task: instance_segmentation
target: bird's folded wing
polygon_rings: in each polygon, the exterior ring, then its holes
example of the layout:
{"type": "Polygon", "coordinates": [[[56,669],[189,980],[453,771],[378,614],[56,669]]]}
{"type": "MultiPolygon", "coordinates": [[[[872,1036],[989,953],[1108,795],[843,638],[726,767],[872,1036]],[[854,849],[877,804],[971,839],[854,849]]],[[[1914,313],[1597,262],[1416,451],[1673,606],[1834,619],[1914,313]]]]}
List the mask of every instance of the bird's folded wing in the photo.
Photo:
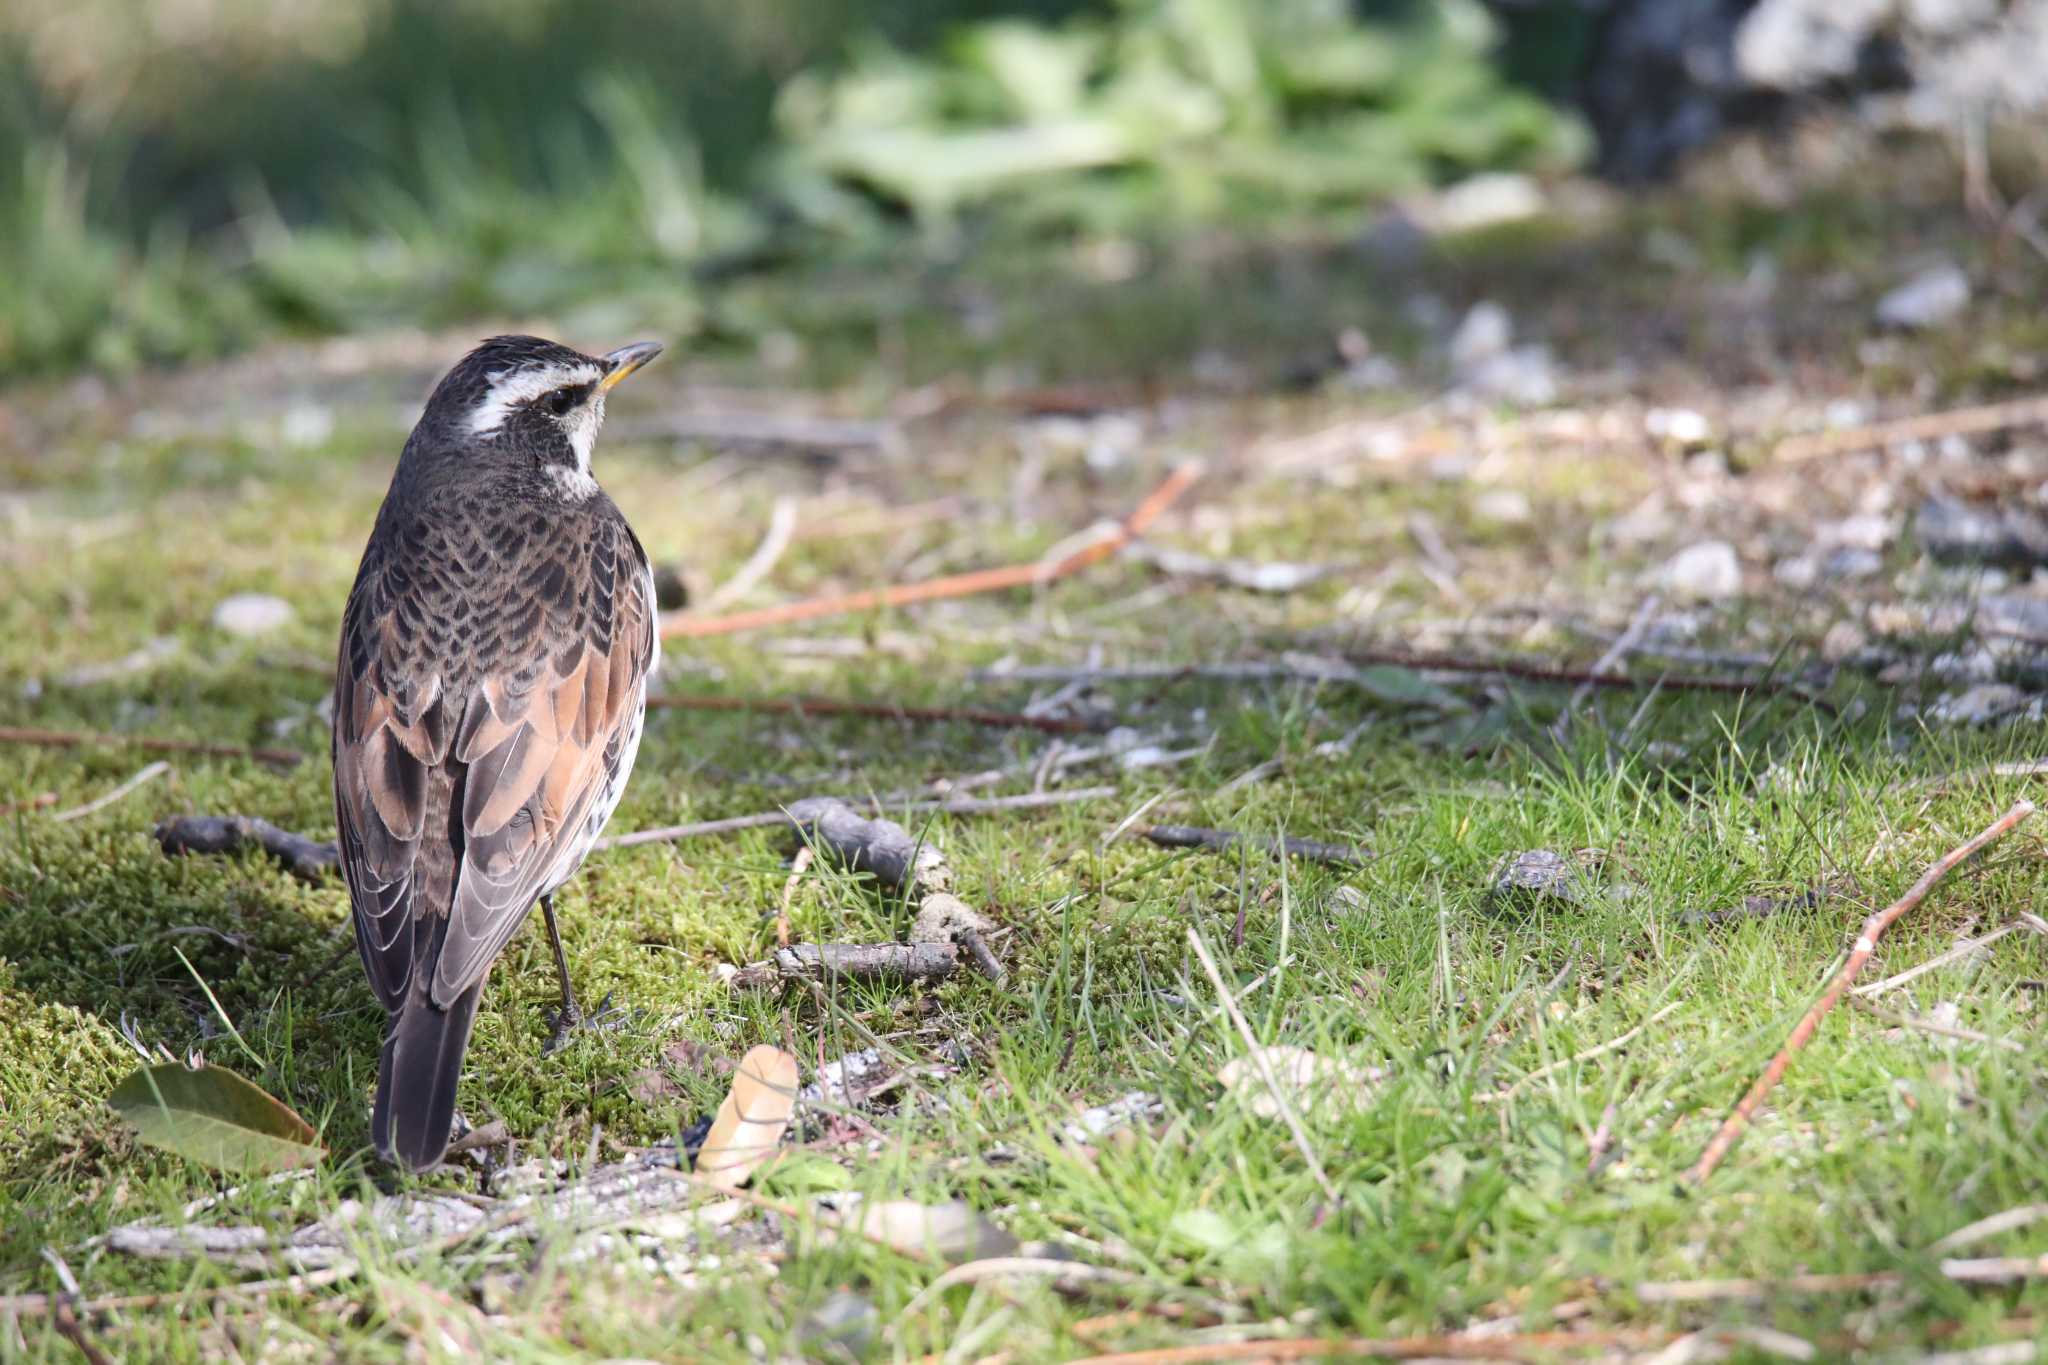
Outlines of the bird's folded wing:
{"type": "Polygon", "coordinates": [[[624,760],[654,648],[653,615],[636,546],[620,546],[619,561],[597,574],[599,632],[559,646],[546,658],[545,626],[535,613],[531,650],[514,646],[504,656],[537,661],[538,667],[490,670],[459,699],[414,686],[424,705],[393,695],[375,662],[358,677],[344,662],[337,692],[336,774],[342,849],[359,924],[359,944],[377,994],[389,1008],[403,998],[416,968],[430,970],[428,998],[443,1008],[484,975],[562,859],[587,838],[586,822],[624,760]]]}

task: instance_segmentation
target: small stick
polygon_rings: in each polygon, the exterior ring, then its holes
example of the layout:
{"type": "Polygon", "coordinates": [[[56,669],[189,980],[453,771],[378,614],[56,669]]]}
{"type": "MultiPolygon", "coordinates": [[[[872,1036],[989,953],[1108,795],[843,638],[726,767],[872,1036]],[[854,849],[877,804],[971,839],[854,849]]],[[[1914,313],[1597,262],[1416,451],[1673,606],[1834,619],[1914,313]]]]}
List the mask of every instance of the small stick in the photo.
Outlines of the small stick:
{"type": "Polygon", "coordinates": [[[1937,412],[1834,431],[1792,436],[1779,441],[1774,447],[1773,458],[1780,463],[1794,463],[1845,453],[1884,448],[1909,441],[1928,441],[1951,435],[1978,435],[2011,428],[2048,423],[2048,395],[1937,412]]]}
{"type": "Polygon", "coordinates": [[[1266,1085],[1301,1150],[1309,1170],[1333,1204],[1341,1201],[1341,1196],[1325,1171],[1291,1101],[1275,1076],[1256,1037],[1236,1001],[1230,993],[1207,947],[1196,928],[1190,924],[1187,934],[1195,952],[1247,1048],[1247,1056],[1266,1085]]]}
{"type": "Polygon", "coordinates": [[[1646,1349],[1666,1345],[1680,1334],[1662,1329],[1615,1329],[1583,1331],[1547,1331],[1495,1337],[1461,1335],[1390,1338],[1289,1338],[1218,1342],[1089,1356],[1074,1361],[1072,1365],[1195,1365],[1199,1362],[1234,1361],[1272,1361],[1333,1358],[1527,1360],[1533,1352],[1577,1349],[1646,1349]]]}
{"type": "Polygon", "coordinates": [[[792,860],[791,869],[783,889],[777,917],[776,928],[778,947],[787,949],[790,945],[791,931],[791,905],[804,873],[810,866],[814,856],[814,850],[810,844],[800,847],[792,860]]]}
{"type": "Polygon", "coordinates": [[[1962,941],[1929,961],[1879,981],[1856,987],[1852,993],[1858,997],[1872,997],[1924,975],[1997,941],[2021,928],[2020,921],[2014,920],[1978,938],[1962,941]]]}
{"type": "Polygon", "coordinates": [[[193,853],[232,854],[253,846],[279,861],[292,876],[310,883],[320,882],[338,866],[336,847],[332,842],[318,842],[281,829],[267,821],[252,817],[232,815],[228,816],[182,816],[165,819],[155,827],[154,834],[167,857],[193,853]]]}
{"type": "Polygon", "coordinates": [[[1866,919],[1848,957],[1821,997],[1797,1024],[1783,1046],[1716,1133],[1683,1179],[1693,1185],[1704,1183],[1738,1139],[1755,1111],[1850,985],[1892,923],[1920,904],[1938,883],[1969,857],[2009,832],[2036,811],[2033,802],[2018,801],[1991,825],[1932,864],[1915,884],[1892,905],[1866,919]]]}
{"type": "Polygon", "coordinates": [[[1076,718],[1028,715],[978,708],[908,706],[883,702],[865,702],[815,698],[755,698],[667,695],[647,698],[649,708],[712,711],[738,711],[798,715],[838,715],[940,723],[955,722],[993,728],[1026,728],[1054,734],[1086,733],[1105,729],[1106,722],[1076,718]]]}
{"type": "Polygon", "coordinates": [[[171,771],[171,766],[167,761],[159,760],[148,765],[103,795],[82,805],[57,813],[50,817],[55,822],[67,822],[77,820],[93,814],[121,800],[150,781],[171,771]]]}
{"type": "Polygon", "coordinates": [[[154,753],[178,753],[225,757],[243,757],[285,768],[294,767],[303,760],[304,754],[282,749],[238,746],[187,740],[115,733],[54,731],[23,727],[0,727],[0,743],[15,743],[54,747],[77,747],[89,745],[127,746],[154,753]]]}
{"type": "Polygon", "coordinates": [[[1929,1252],[1940,1253],[1956,1250],[1993,1236],[1997,1236],[2048,1218],[2048,1203],[2032,1203],[2023,1205],[1974,1221],[1947,1234],[1930,1245],[1929,1252]]]}
{"type": "Polygon", "coordinates": [[[1660,596],[1652,594],[1643,599],[1626,627],[1595,663],[1587,678],[1579,682],[1549,731],[1553,743],[1562,744],[1569,732],[1576,713],[1587,701],[1596,685],[1594,678],[1616,676],[1612,672],[1638,644],[1647,632],[1663,602],[1660,596]]]}
{"type": "Polygon", "coordinates": [[[1938,1036],[1995,1047],[2011,1052],[2024,1054],[2028,1049],[2013,1039],[1989,1035],[1980,1031],[1942,1023],[1929,1019],[1897,1013],[1878,1006],[1865,999],[1852,995],[1851,1003],[1877,1018],[1894,1025],[1938,1036]]]}
{"type": "Polygon", "coordinates": [[[702,605],[704,611],[718,611],[741,599],[771,572],[788,547],[797,524],[798,501],[790,497],[779,497],[773,505],[768,527],[752,555],[728,581],[709,594],[702,605]]]}
{"type": "Polygon", "coordinates": [[[698,618],[672,613],[662,617],[662,638],[693,637],[731,633],[823,617],[960,597],[1012,588],[1037,586],[1070,576],[1107,558],[1142,535],[1200,477],[1203,467],[1198,460],[1179,465],[1113,532],[1049,564],[1037,562],[1010,565],[884,588],[815,598],[719,617],[698,618]]]}
{"type": "MultiPolygon", "coordinates": [[[[1114,786],[1097,787],[989,798],[935,799],[908,802],[891,808],[906,811],[932,811],[956,815],[982,814],[1047,807],[1105,799],[1118,793],[1114,786]]],[[[786,825],[789,818],[782,810],[643,831],[597,840],[592,849],[599,850],[668,841],[755,828],[786,825]]]]}
{"type": "Polygon", "coordinates": [[[1681,1007],[1684,1001],[1679,1000],[1668,1003],[1635,1027],[1612,1039],[1584,1050],[1570,1057],[1557,1060],[1535,1069],[1504,1089],[1475,1096],[1475,1102],[1484,1103],[1503,1102],[1513,1097],[1523,1086],[1570,1065],[1600,1056],[1623,1047],[1646,1030],[1681,1007]]]}
{"type": "Polygon", "coordinates": [[[734,988],[764,988],[792,980],[827,981],[837,979],[875,982],[892,981],[945,980],[957,970],[960,960],[958,948],[951,942],[925,943],[837,944],[794,944],[779,948],[771,959],[741,968],[729,981],[734,988]]]}
{"type": "Polygon", "coordinates": [[[1291,856],[1346,867],[1361,867],[1375,856],[1372,852],[1358,847],[1292,837],[1277,840],[1268,836],[1184,825],[1137,825],[1132,832],[1162,847],[1197,848],[1225,851],[1242,842],[1276,857],[1291,856]]]}

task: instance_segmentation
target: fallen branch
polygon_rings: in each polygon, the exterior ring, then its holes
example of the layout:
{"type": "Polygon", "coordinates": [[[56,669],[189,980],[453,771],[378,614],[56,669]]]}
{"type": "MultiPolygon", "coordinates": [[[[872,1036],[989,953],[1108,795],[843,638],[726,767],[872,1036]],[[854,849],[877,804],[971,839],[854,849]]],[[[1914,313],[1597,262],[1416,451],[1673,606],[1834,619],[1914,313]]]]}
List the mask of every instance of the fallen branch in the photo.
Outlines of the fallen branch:
{"type": "Polygon", "coordinates": [[[285,768],[296,766],[305,756],[291,750],[239,746],[187,740],[115,733],[54,731],[22,727],[0,727],[0,743],[14,743],[54,747],[77,747],[91,745],[125,746],[153,753],[176,753],[223,757],[243,757],[285,768]]]}
{"type": "MultiPolygon", "coordinates": [[[[1675,1303],[1736,1300],[1762,1300],[1787,1295],[1826,1295],[1898,1288],[1909,1282],[1905,1272],[1877,1271],[1860,1273],[1807,1274],[1758,1279],[1713,1279],[1646,1283],[1635,1286],[1635,1298],[1644,1303],[1675,1303]]],[[[1936,1265],[1942,1277],[1959,1283],[2002,1284],[2048,1278],[2048,1255],[2037,1257],[1946,1258],[1936,1265]]]]}
{"type": "Polygon", "coordinates": [[[1049,564],[1037,562],[1004,566],[914,583],[810,599],[728,616],[697,618],[671,613],[662,618],[661,633],[664,638],[706,636],[744,631],[823,617],[960,597],[1011,588],[1037,586],[1072,575],[1107,558],[1142,535],[1201,475],[1203,466],[1197,461],[1178,465],[1114,532],[1049,564]]]}
{"type": "Polygon", "coordinates": [[[1131,831],[1161,847],[1202,848],[1224,852],[1242,842],[1276,857],[1289,856],[1346,867],[1361,867],[1374,856],[1370,851],[1354,846],[1290,837],[1279,840],[1267,836],[1185,825],[1138,825],[1131,831]]]}
{"type": "Polygon", "coordinates": [[[336,844],[311,840],[254,817],[231,815],[227,816],[182,816],[169,818],[156,825],[154,835],[167,857],[196,853],[230,855],[253,847],[261,850],[280,862],[290,874],[311,884],[321,881],[338,867],[336,844]]]}
{"type": "Polygon", "coordinates": [[[2023,926],[2015,919],[1975,939],[1963,940],[1936,957],[1885,979],[1856,987],[1853,994],[1858,997],[1873,997],[1972,954],[2018,930],[2023,926]]]}
{"type": "Polygon", "coordinates": [[[1780,463],[1795,463],[1834,455],[1884,448],[1905,442],[1937,440],[1950,435],[1977,435],[2019,427],[2048,423],[2048,395],[1926,414],[1833,431],[1792,436],[1776,442],[1772,457],[1780,463]]]}
{"type": "Polygon", "coordinates": [[[766,988],[797,980],[824,982],[838,980],[873,982],[935,981],[949,978],[960,966],[960,949],[950,942],[925,943],[837,944],[794,944],[778,949],[770,959],[737,969],[729,981],[734,988],[766,988]]]}
{"type": "Polygon", "coordinates": [[[816,849],[835,858],[850,870],[868,873],[918,907],[911,931],[911,948],[935,944],[966,949],[975,965],[999,983],[1008,975],[982,937],[994,928],[994,924],[951,892],[952,872],[938,846],[889,819],[863,819],[848,803],[829,796],[792,802],[787,814],[808,849],[816,849]]]}
{"type": "Polygon", "coordinates": [[[1796,1025],[1784,1045],[1714,1135],[1684,1179],[1691,1184],[1704,1183],[1738,1139],[1759,1105],[1788,1069],[1794,1056],[1805,1046],[1820,1023],[1848,989],[1890,925],[1921,903],[1937,884],[1966,859],[2003,836],[2035,812],[2035,805],[2022,799],[1975,837],[1942,856],[1896,902],[1866,919],[1848,957],[1818,1001],[1796,1025]]]}
{"type": "Polygon", "coordinates": [[[970,724],[990,728],[1025,728],[1053,734],[1087,733],[1105,728],[1103,723],[1085,719],[1030,715],[976,708],[906,706],[893,703],[804,698],[748,698],[668,695],[648,697],[648,707],[659,709],[760,712],[804,716],[852,716],[922,722],[970,724]]]}

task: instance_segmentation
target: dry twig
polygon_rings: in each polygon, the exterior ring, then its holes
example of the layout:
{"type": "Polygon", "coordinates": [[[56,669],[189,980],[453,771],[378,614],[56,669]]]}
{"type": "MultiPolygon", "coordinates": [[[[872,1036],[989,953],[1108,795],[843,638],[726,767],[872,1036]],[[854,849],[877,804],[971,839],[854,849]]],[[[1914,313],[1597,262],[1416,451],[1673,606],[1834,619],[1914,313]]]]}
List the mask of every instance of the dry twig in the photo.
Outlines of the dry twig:
{"type": "Polygon", "coordinates": [[[154,753],[178,753],[225,757],[243,757],[280,767],[293,767],[303,760],[304,755],[290,750],[239,746],[178,739],[116,733],[52,731],[25,727],[0,727],[0,743],[15,743],[53,747],[78,747],[90,745],[124,746],[154,753]]]}
{"type": "Polygon", "coordinates": [[[1783,464],[1860,451],[1880,449],[1905,442],[1937,440],[1950,435],[1978,435],[2012,428],[2048,423],[2048,395],[1926,414],[1833,431],[1792,436],[1777,442],[1772,457],[1783,464]]]}
{"type": "Polygon", "coordinates": [[[1072,575],[1111,556],[1143,534],[1201,476],[1201,462],[1189,462],[1176,467],[1115,531],[1049,564],[1036,562],[1003,566],[914,583],[810,599],[728,616],[700,618],[670,613],[662,619],[661,632],[664,638],[725,634],[823,617],[967,596],[1011,588],[1037,586],[1072,575]]]}
{"type": "Polygon", "coordinates": [[[150,781],[171,771],[168,761],[158,760],[148,765],[103,795],[76,807],[55,814],[50,817],[53,821],[66,822],[82,819],[118,802],[150,781]]]}
{"type": "Polygon", "coordinates": [[[927,943],[833,944],[794,944],[778,949],[771,959],[739,968],[729,981],[734,988],[764,988],[795,980],[890,982],[947,979],[960,965],[960,949],[950,942],[927,943]]]}
{"type": "Polygon", "coordinates": [[[1354,846],[1290,837],[1279,840],[1267,836],[1185,825],[1136,825],[1131,831],[1162,847],[1197,848],[1226,851],[1242,842],[1276,857],[1290,856],[1346,867],[1361,867],[1374,856],[1371,851],[1354,846]]]}
{"type": "Polygon", "coordinates": [[[1497,1337],[1462,1335],[1340,1339],[1318,1338],[1252,1339],[1096,1355],[1077,1360],[1072,1365],[1194,1365],[1198,1362],[1235,1361],[1274,1361],[1334,1358],[1524,1360],[1539,1351],[1644,1349],[1665,1345],[1679,1335],[1662,1329],[1615,1329],[1607,1330],[1533,1332],[1497,1337]]]}
{"type": "MultiPolygon", "coordinates": [[[[1116,788],[1109,786],[986,798],[936,799],[905,802],[891,808],[906,812],[931,811],[954,815],[973,815],[1057,806],[1103,799],[1116,795],[1116,788]]],[[[789,817],[782,810],[642,831],[600,839],[592,846],[595,851],[787,824],[789,817]]]]}
{"type": "Polygon", "coordinates": [[[1085,719],[1028,715],[978,708],[907,706],[893,703],[804,698],[751,698],[666,695],[648,697],[649,708],[712,711],[741,711],[796,715],[837,715],[941,723],[960,723],[992,728],[1026,728],[1054,734],[1086,733],[1104,728],[1104,722],[1085,719]]]}
{"type": "Polygon", "coordinates": [[[279,861],[294,877],[310,883],[321,881],[338,867],[335,843],[314,841],[279,828],[260,818],[231,815],[227,816],[183,816],[168,818],[157,825],[153,833],[167,857],[194,853],[230,854],[256,847],[279,861]]]}
{"type": "Polygon", "coordinates": [[[797,524],[798,505],[794,498],[780,497],[773,505],[769,524],[760,542],[750,557],[730,579],[707,596],[701,608],[706,611],[717,611],[741,599],[769,574],[788,547],[797,524]]]}
{"type": "Polygon", "coordinates": [[[1848,957],[1823,994],[1796,1025],[1784,1045],[1714,1135],[1684,1179],[1693,1184],[1704,1183],[1739,1138],[1752,1115],[1851,984],[1891,924],[1921,903],[1937,884],[1966,859],[2003,836],[2035,812],[2033,803],[2022,799],[1980,833],[1940,858],[1896,902],[1866,919],[1848,957]]]}

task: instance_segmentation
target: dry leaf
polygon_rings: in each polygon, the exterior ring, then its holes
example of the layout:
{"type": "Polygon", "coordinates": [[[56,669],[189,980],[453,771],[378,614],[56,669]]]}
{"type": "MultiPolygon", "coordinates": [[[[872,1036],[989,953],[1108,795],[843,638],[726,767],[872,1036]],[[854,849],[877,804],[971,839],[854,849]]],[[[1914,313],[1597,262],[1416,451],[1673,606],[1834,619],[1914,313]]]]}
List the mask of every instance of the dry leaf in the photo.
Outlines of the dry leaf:
{"type": "MultiPolygon", "coordinates": [[[[1258,1051],[1273,1079],[1297,1111],[1336,1107],[1353,1107],[1365,1101],[1388,1074],[1383,1068],[1359,1066],[1344,1059],[1323,1056],[1309,1049],[1283,1044],[1264,1047],[1258,1051]]],[[[1254,1114],[1269,1118],[1279,1118],[1281,1110],[1261,1070],[1251,1056],[1232,1059],[1217,1074],[1226,1090],[1242,1099],[1254,1114]]]]}
{"type": "Polygon", "coordinates": [[[765,1044],[751,1049],[740,1062],[732,1086],[698,1154],[695,1171],[724,1188],[737,1188],[773,1153],[791,1119],[798,1086],[799,1065],[793,1054],[765,1044]]]}

